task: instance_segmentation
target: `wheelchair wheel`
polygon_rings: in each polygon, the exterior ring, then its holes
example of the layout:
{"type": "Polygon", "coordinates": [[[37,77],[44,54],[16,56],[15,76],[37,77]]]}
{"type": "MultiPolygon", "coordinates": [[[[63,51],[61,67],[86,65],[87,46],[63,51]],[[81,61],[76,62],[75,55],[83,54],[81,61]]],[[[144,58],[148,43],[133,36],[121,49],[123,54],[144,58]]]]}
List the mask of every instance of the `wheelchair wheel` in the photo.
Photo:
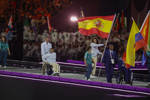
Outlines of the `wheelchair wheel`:
{"type": "Polygon", "coordinates": [[[131,72],[131,77],[130,84],[132,87],[133,83],[133,72],[131,72]]]}
{"type": "Polygon", "coordinates": [[[46,65],[47,67],[47,73],[48,75],[52,75],[53,73],[52,66],[48,64],[46,65]]]}
{"type": "Polygon", "coordinates": [[[118,77],[116,79],[116,83],[118,84],[122,84],[124,80],[124,75],[120,72],[119,71],[118,77]]]}

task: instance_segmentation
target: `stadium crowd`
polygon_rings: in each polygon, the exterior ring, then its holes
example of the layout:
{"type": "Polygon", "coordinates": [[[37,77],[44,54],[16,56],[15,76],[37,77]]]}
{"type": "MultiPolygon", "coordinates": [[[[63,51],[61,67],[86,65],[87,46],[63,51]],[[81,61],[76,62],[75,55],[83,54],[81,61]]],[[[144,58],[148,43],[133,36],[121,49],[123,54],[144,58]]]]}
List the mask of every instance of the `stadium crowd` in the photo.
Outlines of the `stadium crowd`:
{"type": "MultiPolygon", "coordinates": [[[[60,32],[55,29],[53,29],[50,33],[48,29],[47,21],[46,17],[43,16],[40,20],[34,19],[26,19],[24,23],[24,33],[23,31],[24,36],[24,40],[23,47],[24,57],[29,57],[37,59],[41,59],[40,50],[40,45],[42,42],[45,36],[49,36],[50,40],[51,44],[52,42],[52,47],[54,48],[56,52],[58,57],[57,58],[58,61],[65,61],[68,59],[79,60],[83,60],[83,57],[86,49],[90,44],[92,41],[92,39],[96,37],[98,39],[98,43],[100,43],[105,44],[106,40],[107,39],[102,39],[102,38],[96,35],[86,36],[83,35],[78,32],[60,32]]],[[[127,41],[128,39],[129,32],[123,31],[119,33],[116,31],[112,31],[110,35],[109,41],[114,42],[114,43],[116,50],[120,56],[122,55],[125,50],[127,41]]],[[[140,60],[141,58],[141,54],[139,57],[139,54],[136,58],[136,60],[140,60]]],[[[104,51],[104,47],[101,47],[100,50],[102,52],[104,51]]],[[[138,53],[141,53],[139,50],[138,53]]]]}

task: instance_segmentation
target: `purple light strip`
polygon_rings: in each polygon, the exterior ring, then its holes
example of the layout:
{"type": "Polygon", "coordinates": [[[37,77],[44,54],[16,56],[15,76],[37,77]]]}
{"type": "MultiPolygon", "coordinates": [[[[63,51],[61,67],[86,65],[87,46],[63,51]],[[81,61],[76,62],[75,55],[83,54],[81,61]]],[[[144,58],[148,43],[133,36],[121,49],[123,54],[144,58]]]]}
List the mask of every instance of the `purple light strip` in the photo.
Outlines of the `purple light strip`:
{"type": "MultiPolygon", "coordinates": [[[[80,64],[70,63],[60,62],[56,62],[59,64],[69,65],[74,66],[78,66],[85,67],[85,65],[84,64],[80,64]]],[[[139,68],[133,67],[135,68],[131,68],[131,70],[149,70],[146,68],[141,68],[143,67],[139,68]]],[[[104,69],[106,67],[102,66],[97,66],[97,68],[103,68],[104,69]]],[[[119,68],[113,68],[117,70],[119,68]]]]}
{"type": "MultiPolygon", "coordinates": [[[[66,61],[68,62],[57,62],[58,64],[69,65],[76,66],[85,67],[85,64],[84,66],[83,61],[69,60],[66,61]]],[[[136,61],[136,64],[139,66],[133,67],[132,66],[131,70],[141,70],[145,71],[148,70],[146,66],[141,66],[141,61],[136,61]]],[[[99,63],[98,65],[97,63],[97,68],[106,68],[99,63]]],[[[18,61],[20,60],[12,60],[14,61],[18,61]]],[[[39,64],[42,64],[42,62],[39,62],[39,64]]],[[[118,69],[116,66],[114,69],[118,69]]],[[[20,61],[22,62],[27,62],[25,61],[20,61]]]]}
{"type": "Polygon", "coordinates": [[[16,77],[29,78],[42,80],[53,81],[64,82],[70,84],[76,84],[85,85],[85,86],[87,85],[91,87],[98,87],[96,88],[100,87],[99,88],[101,87],[110,89],[114,90],[115,89],[122,91],[129,91],[127,92],[131,91],[136,93],[138,92],[143,94],[147,93],[146,94],[150,95],[150,88],[145,88],[133,86],[121,85],[116,84],[112,84],[100,82],[96,82],[83,80],[73,79],[58,77],[49,76],[39,75],[32,74],[22,73],[14,72],[4,71],[0,71],[0,74],[3,75],[15,76],[16,77]]]}
{"type": "MultiPolygon", "coordinates": [[[[73,60],[67,60],[68,63],[75,63],[80,64],[84,64],[84,62],[83,61],[73,60]]],[[[139,67],[146,68],[146,66],[142,66],[141,61],[136,61],[135,64],[138,68],[139,67]]],[[[101,66],[102,64],[101,63],[97,63],[97,66],[101,66]]]]}
{"type": "Polygon", "coordinates": [[[4,75],[0,75],[0,76],[9,77],[21,79],[24,79],[36,81],[49,82],[57,83],[64,84],[73,85],[82,87],[81,86],[83,87],[92,88],[104,89],[107,90],[117,91],[130,93],[134,93],[135,95],[135,93],[138,94],[150,95],[150,93],[141,92],[135,91],[126,90],[113,88],[102,87],[98,86],[88,85],[84,84],[72,83],[58,81],[54,80],[56,81],[52,80],[49,80],[37,79],[25,77],[16,76],[4,75]]]}
{"type": "MultiPolygon", "coordinates": [[[[146,96],[137,95],[133,95],[127,94],[129,95],[117,94],[113,94],[113,95],[121,97],[132,98],[139,97],[137,98],[141,97],[145,97],[146,96]]],[[[111,95],[112,95],[112,94],[111,93],[111,95]]]]}

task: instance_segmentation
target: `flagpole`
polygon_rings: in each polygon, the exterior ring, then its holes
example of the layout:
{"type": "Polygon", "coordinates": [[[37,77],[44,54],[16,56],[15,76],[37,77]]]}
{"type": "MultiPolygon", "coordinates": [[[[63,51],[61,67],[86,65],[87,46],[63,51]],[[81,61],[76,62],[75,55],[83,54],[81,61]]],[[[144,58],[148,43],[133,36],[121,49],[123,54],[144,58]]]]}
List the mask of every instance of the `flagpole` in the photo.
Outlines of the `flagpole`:
{"type": "MultiPolygon", "coordinates": [[[[108,37],[106,41],[106,46],[105,44],[104,50],[102,54],[101,61],[100,61],[102,64],[102,60],[107,46],[110,35],[110,34],[112,31],[113,25],[115,21],[116,17],[116,14],[115,14],[111,28],[111,30],[108,37]]],[[[99,68],[99,72],[98,76],[99,78],[100,72],[101,70],[99,68]]]]}
{"type": "Polygon", "coordinates": [[[140,33],[142,29],[143,28],[147,18],[150,12],[150,11],[149,9],[147,16],[146,16],[142,25],[140,29],[140,33]]]}
{"type": "Polygon", "coordinates": [[[81,10],[81,16],[84,17],[84,13],[82,8],[80,8],[81,10]]]}

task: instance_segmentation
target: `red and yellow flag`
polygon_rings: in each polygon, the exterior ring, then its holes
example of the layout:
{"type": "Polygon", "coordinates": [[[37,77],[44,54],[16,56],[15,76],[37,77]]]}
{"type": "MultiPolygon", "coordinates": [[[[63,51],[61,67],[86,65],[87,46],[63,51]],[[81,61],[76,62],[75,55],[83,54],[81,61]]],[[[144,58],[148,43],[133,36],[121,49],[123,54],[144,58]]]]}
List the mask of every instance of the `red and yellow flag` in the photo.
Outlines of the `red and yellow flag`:
{"type": "Polygon", "coordinates": [[[50,23],[50,16],[51,18],[50,13],[47,17],[47,20],[49,32],[53,31],[52,30],[52,27],[50,23]]]}
{"type": "Polygon", "coordinates": [[[113,21],[115,17],[114,15],[110,16],[101,16],[91,17],[87,17],[79,19],[78,24],[79,32],[84,35],[87,35],[96,34],[103,38],[107,38],[108,37],[112,27],[113,21]]]}
{"type": "Polygon", "coordinates": [[[147,45],[147,47],[146,45],[147,49],[150,49],[150,10],[147,15],[147,17],[146,17],[140,32],[142,35],[147,45]]]}

